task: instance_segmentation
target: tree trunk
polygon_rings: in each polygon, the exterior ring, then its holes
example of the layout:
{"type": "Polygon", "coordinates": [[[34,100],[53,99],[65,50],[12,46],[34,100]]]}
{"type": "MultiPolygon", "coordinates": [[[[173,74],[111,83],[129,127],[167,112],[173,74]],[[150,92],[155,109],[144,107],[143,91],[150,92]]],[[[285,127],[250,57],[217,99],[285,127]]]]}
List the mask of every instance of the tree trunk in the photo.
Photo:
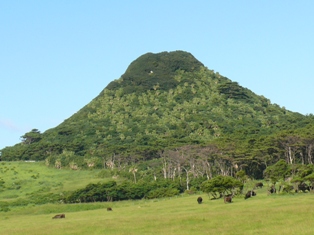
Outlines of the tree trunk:
{"type": "Polygon", "coordinates": [[[134,181],[136,184],[136,176],[135,172],[133,172],[134,177],[134,181]]]}
{"type": "Polygon", "coordinates": [[[313,164],[311,155],[312,151],[312,144],[311,144],[309,145],[308,145],[307,149],[308,163],[309,164],[313,164]]]}
{"type": "Polygon", "coordinates": [[[290,164],[293,164],[292,155],[291,147],[289,145],[288,149],[288,153],[289,159],[290,164]]]}

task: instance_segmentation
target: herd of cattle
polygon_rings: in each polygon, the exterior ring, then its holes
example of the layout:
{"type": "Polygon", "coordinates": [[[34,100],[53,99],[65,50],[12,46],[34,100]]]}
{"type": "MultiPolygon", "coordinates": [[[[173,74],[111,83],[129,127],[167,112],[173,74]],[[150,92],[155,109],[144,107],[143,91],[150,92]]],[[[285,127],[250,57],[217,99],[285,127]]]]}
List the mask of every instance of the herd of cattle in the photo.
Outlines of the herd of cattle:
{"type": "MultiPolygon", "coordinates": [[[[310,192],[313,188],[314,190],[314,185],[312,186],[307,185],[306,183],[302,182],[296,188],[291,185],[287,186],[281,186],[279,187],[279,191],[289,193],[293,191],[297,193],[298,192],[310,192]]],[[[219,195],[224,198],[224,203],[231,203],[234,196],[234,194],[222,195],[223,194],[219,195]]],[[[244,199],[248,199],[249,198],[257,195],[255,191],[254,190],[250,190],[245,194],[244,199]]],[[[273,194],[277,192],[276,187],[273,185],[267,190],[268,194],[273,194]]],[[[258,182],[257,184],[256,182],[254,189],[263,188],[263,186],[264,186],[262,182],[258,182]]],[[[198,197],[197,200],[198,204],[201,204],[203,200],[202,197],[198,197]]]]}
{"type": "MultiPolygon", "coordinates": [[[[281,186],[279,187],[279,191],[287,192],[288,193],[292,191],[298,192],[302,191],[300,192],[312,191],[310,190],[314,189],[314,186],[310,186],[303,182],[298,185],[297,188],[294,188],[294,187],[290,185],[288,186],[281,186]]],[[[230,194],[223,196],[221,193],[221,197],[225,198],[224,199],[224,203],[231,203],[234,196],[234,194],[230,194]]],[[[257,195],[255,191],[254,190],[250,190],[245,194],[244,199],[248,199],[249,198],[257,195]]],[[[272,194],[276,193],[276,188],[273,184],[268,190],[268,194],[272,194]]],[[[52,218],[52,219],[65,218],[65,214],[58,214],[53,217],[52,218]]],[[[254,189],[262,188],[264,186],[262,182],[258,182],[260,183],[256,183],[254,189]]],[[[201,204],[203,201],[202,197],[198,197],[197,200],[198,204],[201,204]]],[[[112,208],[108,206],[107,211],[112,211],[112,208]]]]}

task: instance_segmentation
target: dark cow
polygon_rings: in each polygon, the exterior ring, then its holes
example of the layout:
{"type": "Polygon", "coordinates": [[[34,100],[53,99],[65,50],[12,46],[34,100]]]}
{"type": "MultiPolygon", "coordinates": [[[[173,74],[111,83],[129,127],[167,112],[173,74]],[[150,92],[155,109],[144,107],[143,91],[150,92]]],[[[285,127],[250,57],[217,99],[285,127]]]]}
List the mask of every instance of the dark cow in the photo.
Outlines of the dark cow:
{"type": "Polygon", "coordinates": [[[305,193],[306,191],[310,191],[310,186],[307,185],[307,184],[303,182],[299,184],[298,187],[298,191],[301,191],[305,193]]]}
{"type": "Polygon", "coordinates": [[[65,218],[65,214],[58,214],[53,217],[51,218],[54,219],[61,218],[65,218]]]}
{"type": "Polygon", "coordinates": [[[273,185],[268,189],[268,193],[271,194],[276,193],[276,189],[274,185],[273,185]]]}
{"type": "Polygon", "coordinates": [[[201,198],[203,197],[198,197],[197,200],[198,204],[201,204],[203,199],[201,198]]]}
{"type": "Polygon", "coordinates": [[[107,211],[112,211],[112,209],[113,208],[109,207],[108,206],[107,211]]]}
{"type": "Polygon", "coordinates": [[[252,190],[251,190],[247,192],[244,198],[245,199],[247,199],[253,196],[256,196],[256,192],[255,192],[252,190]]]}
{"type": "Polygon", "coordinates": [[[261,182],[259,182],[255,184],[255,188],[262,188],[263,187],[263,183],[261,182]]]}
{"type": "Polygon", "coordinates": [[[232,201],[232,195],[228,195],[224,196],[224,203],[231,203],[232,201]]]}

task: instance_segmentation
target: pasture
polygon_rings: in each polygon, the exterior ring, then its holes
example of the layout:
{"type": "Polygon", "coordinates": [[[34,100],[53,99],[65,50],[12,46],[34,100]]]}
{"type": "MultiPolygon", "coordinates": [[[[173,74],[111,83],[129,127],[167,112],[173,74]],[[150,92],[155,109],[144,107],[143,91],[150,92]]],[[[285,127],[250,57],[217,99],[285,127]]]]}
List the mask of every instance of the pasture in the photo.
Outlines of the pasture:
{"type": "MultiPolygon", "coordinates": [[[[26,205],[12,207],[10,211],[4,212],[0,210],[0,235],[6,235],[29,234],[33,235],[76,234],[155,234],[194,234],[255,234],[314,234],[314,227],[312,223],[314,216],[314,193],[304,193],[273,195],[267,195],[266,187],[256,190],[257,196],[244,200],[244,195],[233,198],[232,203],[225,204],[223,199],[210,200],[207,194],[181,195],[176,197],[159,199],[113,202],[65,204],[49,204],[39,205],[31,203],[26,205]],[[59,219],[51,219],[57,214],[65,214],[65,218],[59,219]],[[204,201],[199,205],[197,199],[200,195],[204,201]],[[111,207],[113,211],[107,211],[107,207],[111,207]]],[[[0,162],[0,176],[3,182],[1,186],[0,201],[9,203],[15,200],[23,199],[27,200],[48,193],[56,193],[73,190],[84,187],[88,184],[106,180],[97,177],[99,170],[72,171],[64,169],[60,170],[48,168],[42,163],[8,162],[0,162]]],[[[250,189],[255,182],[251,182],[245,186],[244,192],[250,189]]]]}
{"type": "Polygon", "coordinates": [[[4,235],[27,234],[37,235],[70,234],[194,234],[303,234],[314,234],[314,227],[312,223],[314,218],[313,193],[307,193],[267,196],[266,192],[260,189],[255,197],[244,200],[243,196],[234,198],[232,203],[224,204],[222,199],[210,200],[206,194],[196,195],[187,195],[171,198],[155,200],[147,200],[81,204],[67,205],[63,204],[35,206],[13,211],[0,213],[0,234],[4,235]],[[66,219],[51,219],[57,213],[65,213],[66,219]],[[197,203],[197,196],[203,196],[203,204],[197,203]],[[112,207],[113,211],[105,210],[108,206],[112,207]]]}
{"type": "Polygon", "coordinates": [[[97,175],[101,170],[82,170],[76,171],[68,169],[64,169],[60,170],[46,167],[44,162],[20,162],[0,162],[0,201],[14,201],[20,199],[25,199],[33,197],[33,195],[45,195],[49,193],[61,193],[64,191],[72,191],[84,187],[89,183],[96,183],[105,180],[97,177],[97,175]]]}

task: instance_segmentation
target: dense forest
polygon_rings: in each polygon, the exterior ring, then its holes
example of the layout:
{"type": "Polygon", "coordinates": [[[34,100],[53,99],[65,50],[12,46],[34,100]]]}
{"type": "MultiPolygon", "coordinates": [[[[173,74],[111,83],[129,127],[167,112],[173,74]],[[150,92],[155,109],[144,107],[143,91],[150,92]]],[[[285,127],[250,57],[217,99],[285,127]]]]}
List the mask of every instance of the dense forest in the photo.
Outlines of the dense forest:
{"type": "Polygon", "coordinates": [[[182,51],[175,52],[147,53],[131,63],[121,78],[113,81],[93,100],[58,126],[42,133],[35,128],[21,137],[21,142],[11,147],[7,147],[1,150],[1,159],[5,161],[26,160],[45,160],[47,166],[59,168],[67,167],[72,169],[89,168],[107,168],[118,171],[127,170],[135,175],[146,174],[174,179],[184,176],[188,184],[190,180],[200,177],[210,179],[218,175],[234,176],[240,171],[251,177],[260,179],[265,176],[265,169],[281,160],[291,166],[313,164],[314,130],[314,115],[303,115],[288,110],[255,93],[233,81],[206,67],[189,53],[182,51]]]}

